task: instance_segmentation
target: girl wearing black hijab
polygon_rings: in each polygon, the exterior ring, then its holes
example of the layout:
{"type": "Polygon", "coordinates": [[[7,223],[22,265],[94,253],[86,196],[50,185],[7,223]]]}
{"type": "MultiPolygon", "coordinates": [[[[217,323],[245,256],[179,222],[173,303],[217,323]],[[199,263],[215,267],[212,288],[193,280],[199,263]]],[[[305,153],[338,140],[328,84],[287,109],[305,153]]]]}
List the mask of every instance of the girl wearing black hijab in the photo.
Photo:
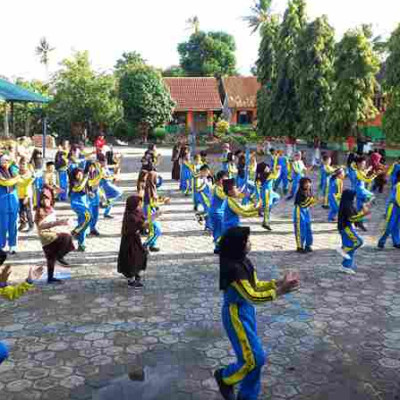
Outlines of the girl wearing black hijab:
{"type": "Polygon", "coordinates": [[[342,264],[341,271],[348,274],[355,274],[357,268],[355,264],[355,251],[363,245],[363,240],[357,233],[353,224],[363,220],[363,218],[370,213],[369,209],[366,205],[361,211],[357,213],[354,203],[356,195],[356,192],[352,190],[345,190],[342,195],[342,196],[339,208],[338,223],[338,229],[342,239],[342,247],[338,251],[344,258],[342,264]]]}
{"type": "Polygon", "coordinates": [[[286,274],[283,280],[258,281],[254,266],[247,256],[250,249],[249,235],[251,230],[247,227],[236,227],[227,231],[221,240],[220,251],[220,288],[223,292],[222,321],[237,357],[237,362],[231,364],[225,368],[215,371],[214,375],[223,398],[227,400],[235,400],[234,386],[240,383],[240,388],[237,400],[257,400],[260,390],[261,367],[265,364],[265,356],[261,342],[257,335],[257,331],[255,309],[252,303],[257,304],[273,300],[278,296],[295,289],[299,283],[299,276],[294,273],[286,274]]]}

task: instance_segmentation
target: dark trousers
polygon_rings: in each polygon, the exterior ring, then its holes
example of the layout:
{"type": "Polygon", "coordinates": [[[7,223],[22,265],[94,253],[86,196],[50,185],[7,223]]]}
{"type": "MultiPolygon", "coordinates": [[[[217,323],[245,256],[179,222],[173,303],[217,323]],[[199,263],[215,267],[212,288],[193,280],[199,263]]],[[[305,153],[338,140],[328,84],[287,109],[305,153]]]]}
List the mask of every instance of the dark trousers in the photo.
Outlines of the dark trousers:
{"type": "Polygon", "coordinates": [[[28,222],[29,227],[33,227],[33,223],[32,204],[32,199],[28,198],[24,199],[20,199],[19,202],[19,212],[20,224],[25,226],[28,222]]]}

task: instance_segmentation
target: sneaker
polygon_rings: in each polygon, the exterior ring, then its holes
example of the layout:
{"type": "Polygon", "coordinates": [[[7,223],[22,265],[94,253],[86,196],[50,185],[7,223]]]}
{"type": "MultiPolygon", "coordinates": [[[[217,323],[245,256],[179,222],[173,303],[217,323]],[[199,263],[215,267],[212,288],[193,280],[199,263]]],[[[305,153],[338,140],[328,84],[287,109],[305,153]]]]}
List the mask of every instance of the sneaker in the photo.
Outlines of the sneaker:
{"type": "Polygon", "coordinates": [[[223,382],[222,375],[222,369],[221,369],[214,371],[214,377],[218,385],[220,393],[225,400],[235,400],[235,398],[233,386],[227,385],[223,382]]]}
{"type": "Polygon", "coordinates": [[[322,205],[322,208],[328,210],[330,207],[326,205],[322,205]]]}
{"type": "Polygon", "coordinates": [[[271,229],[270,225],[266,224],[262,224],[262,228],[263,228],[269,231],[272,231],[272,227],[271,229]]]}
{"type": "Polygon", "coordinates": [[[134,280],[128,282],[128,286],[132,287],[136,289],[137,288],[142,288],[144,287],[143,283],[140,282],[142,281],[134,280]]]}
{"type": "Polygon", "coordinates": [[[399,249],[400,249],[400,244],[397,244],[393,246],[394,248],[399,249]]]}
{"type": "Polygon", "coordinates": [[[70,265],[64,258],[61,258],[57,259],[57,262],[62,265],[65,266],[70,266],[70,265]]]}
{"type": "Polygon", "coordinates": [[[103,218],[107,219],[111,219],[115,218],[111,215],[108,214],[103,216],[105,217],[103,218]]]}
{"type": "Polygon", "coordinates": [[[342,247],[337,247],[336,250],[337,254],[338,253],[344,258],[348,260],[352,259],[351,258],[343,249],[342,247]]]}
{"type": "Polygon", "coordinates": [[[350,268],[348,268],[341,266],[340,268],[340,272],[342,272],[346,274],[353,275],[357,274],[356,273],[356,271],[350,268]]]}
{"type": "Polygon", "coordinates": [[[61,280],[53,277],[54,278],[49,278],[47,281],[48,284],[61,284],[65,283],[61,280]]]}
{"type": "Polygon", "coordinates": [[[79,245],[77,251],[80,252],[85,252],[86,251],[86,247],[82,245],[79,245]]]}
{"type": "Polygon", "coordinates": [[[296,252],[301,253],[305,253],[305,250],[302,248],[297,248],[296,252]]]}
{"type": "Polygon", "coordinates": [[[219,255],[220,254],[220,250],[218,249],[214,249],[214,254],[219,255]]]}
{"type": "Polygon", "coordinates": [[[304,252],[307,253],[313,252],[313,250],[310,246],[306,246],[304,252]]]}
{"type": "Polygon", "coordinates": [[[96,229],[95,229],[91,231],[90,234],[92,236],[96,236],[96,237],[100,236],[100,234],[98,230],[96,229]]]}
{"type": "Polygon", "coordinates": [[[379,242],[377,246],[379,250],[380,248],[382,251],[385,247],[385,245],[383,243],[379,242]]]}
{"type": "Polygon", "coordinates": [[[358,222],[358,223],[357,227],[364,232],[367,232],[368,231],[363,222],[358,222]]]}
{"type": "Polygon", "coordinates": [[[158,252],[161,250],[159,248],[155,247],[150,247],[149,250],[151,252],[158,252]]]}

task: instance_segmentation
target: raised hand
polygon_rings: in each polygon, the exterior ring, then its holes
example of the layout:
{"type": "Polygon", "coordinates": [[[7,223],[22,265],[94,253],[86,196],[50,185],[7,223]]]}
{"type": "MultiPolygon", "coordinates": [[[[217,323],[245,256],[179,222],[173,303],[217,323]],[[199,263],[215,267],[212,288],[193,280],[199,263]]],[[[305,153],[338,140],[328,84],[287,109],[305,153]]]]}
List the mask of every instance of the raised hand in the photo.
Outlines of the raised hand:
{"type": "Polygon", "coordinates": [[[4,266],[1,270],[0,268],[0,283],[2,283],[6,284],[8,280],[10,275],[11,275],[11,267],[10,265],[6,265],[8,266],[4,266]]]}
{"type": "Polygon", "coordinates": [[[42,275],[44,270],[43,266],[38,266],[34,267],[30,267],[30,269],[28,275],[28,280],[30,281],[39,280],[42,275]]]}

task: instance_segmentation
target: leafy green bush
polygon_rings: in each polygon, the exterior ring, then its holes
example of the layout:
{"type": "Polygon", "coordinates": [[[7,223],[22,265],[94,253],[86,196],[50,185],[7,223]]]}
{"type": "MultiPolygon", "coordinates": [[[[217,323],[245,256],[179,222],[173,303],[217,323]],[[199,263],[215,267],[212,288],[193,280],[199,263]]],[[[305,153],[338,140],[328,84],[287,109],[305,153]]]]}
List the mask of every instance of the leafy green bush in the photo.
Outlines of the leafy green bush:
{"type": "Polygon", "coordinates": [[[124,120],[120,120],[116,125],[114,129],[114,136],[120,139],[130,140],[139,137],[139,134],[137,128],[131,123],[124,120]]]}
{"type": "Polygon", "coordinates": [[[156,127],[149,135],[149,140],[151,141],[162,142],[165,140],[167,132],[166,131],[165,127],[156,127]]]}
{"type": "Polygon", "coordinates": [[[229,130],[229,122],[228,122],[224,120],[221,120],[217,122],[214,134],[216,137],[221,139],[222,138],[226,135],[229,130]]]}

